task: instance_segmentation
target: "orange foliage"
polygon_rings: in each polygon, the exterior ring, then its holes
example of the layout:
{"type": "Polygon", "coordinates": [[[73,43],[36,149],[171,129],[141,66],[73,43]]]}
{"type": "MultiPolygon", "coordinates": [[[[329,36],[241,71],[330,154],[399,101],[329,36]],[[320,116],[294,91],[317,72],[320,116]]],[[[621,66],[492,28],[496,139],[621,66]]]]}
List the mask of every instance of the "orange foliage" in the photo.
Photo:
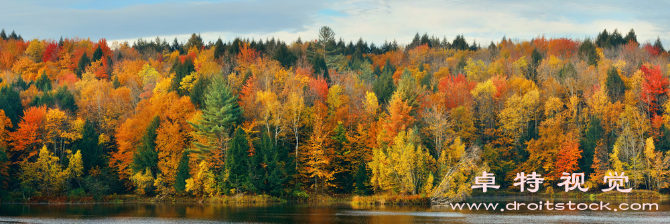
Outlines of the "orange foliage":
{"type": "Polygon", "coordinates": [[[579,148],[580,144],[579,141],[578,136],[573,133],[569,133],[565,135],[564,134],[561,144],[556,160],[556,167],[553,171],[553,175],[557,180],[564,173],[571,173],[578,169],[578,160],[582,157],[581,154],[582,150],[579,148]]]}
{"type": "Polygon", "coordinates": [[[476,82],[468,81],[467,79],[463,74],[459,74],[455,76],[447,76],[439,80],[438,91],[444,95],[443,99],[447,109],[451,109],[460,106],[468,106],[471,104],[472,100],[471,90],[476,86],[476,82]]]}
{"type": "Polygon", "coordinates": [[[18,125],[18,129],[14,132],[10,133],[10,139],[12,142],[11,154],[15,161],[24,161],[38,154],[38,149],[43,141],[42,137],[43,131],[43,127],[47,111],[47,107],[41,106],[43,107],[31,107],[25,110],[24,111],[24,115],[18,125]]]}

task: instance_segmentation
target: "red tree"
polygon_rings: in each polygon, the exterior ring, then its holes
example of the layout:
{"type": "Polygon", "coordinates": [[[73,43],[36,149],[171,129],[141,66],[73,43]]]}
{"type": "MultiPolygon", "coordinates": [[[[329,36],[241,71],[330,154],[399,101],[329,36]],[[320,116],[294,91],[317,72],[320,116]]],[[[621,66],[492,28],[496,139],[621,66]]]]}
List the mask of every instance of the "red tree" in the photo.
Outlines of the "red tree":
{"type": "Polygon", "coordinates": [[[660,112],[658,102],[660,96],[668,92],[668,78],[664,77],[661,73],[660,66],[656,66],[652,67],[649,65],[644,65],[640,67],[643,74],[644,80],[642,84],[642,90],[641,97],[643,102],[647,104],[649,113],[650,116],[657,115],[658,112],[660,112]]]}

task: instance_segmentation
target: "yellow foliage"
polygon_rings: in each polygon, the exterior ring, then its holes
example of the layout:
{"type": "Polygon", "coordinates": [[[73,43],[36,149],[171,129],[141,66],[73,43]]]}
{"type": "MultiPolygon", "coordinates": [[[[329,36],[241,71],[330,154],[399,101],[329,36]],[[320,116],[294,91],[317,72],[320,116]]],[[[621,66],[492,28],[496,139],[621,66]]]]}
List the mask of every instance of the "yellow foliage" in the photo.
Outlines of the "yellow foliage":
{"type": "Polygon", "coordinates": [[[495,86],[491,80],[490,79],[485,82],[479,83],[475,86],[475,87],[471,92],[472,95],[477,98],[488,96],[489,97],[493,96],[493,95],[497,90],[495,86]]]}
{"type": "Polygon", "coordinates": [[[209,196],[209,197],[213,196],[217,193],[216,188],[215,174],[210,171],[209,165],[206,161],[202,161],[199,165],[198,171],[196,175],[186,180],[186,191],[192,193],[197,196],[209,196]]]}
{"type": "Polygon", "coordinates": [[[33,39],[28,46],[25,53],[29,56],[28,57],[36,63],[42,61],[42,56],[44,52],[44,47],[42,43],[37,39],[33,39]]]}
{"type": "Polygon", "coordinates": [[[142,81],[143,85],[146,85],[150,83],[156,83],[160,77],[160,75],[158,71],[157,71],[148,64],[145,64],[139,72],[138,74],[139,76],[142,81]]]}
{"type": "MultiPolygon", "coordinates": [[[[366,113],[370,116],[372,116],[376,114],[378,110],[379,106],[378,104],[378,100],[374,92],[367,92],[366,90],[366,97],[362,104],[364,104],[366,113]]],[[[670,104],[670,103],[668,104],[669,106],[670,104]]]]}
{"type": "Polygon", "coordinates": [[[478,59],[475,63],[471,58],[469,58],[464,69],[465,72],[468,79],[468,80],[475,81],[482,81],[488,79],[489,77],[486,72],[487,68],[483,61],[479,60],[478,59]]]}
{"type": "Polygon", "coordinates": [[[147,167],[145,171],[146,172],[139,172],[130,177],[130,179],[133,183],[134,184],[136,193],[142,195],[146,195],[150,189],[154,182],[154,179],[150,169],[147,167]]]}
{"type": "Polygon", "coordinates": [[[190,92],[198,79],[196,74],[197,73],[193,72],[192,73],[188,75],[183,78],[182,79],[180,83],[180,89],[186,91],[186,92],[190,92]]]}

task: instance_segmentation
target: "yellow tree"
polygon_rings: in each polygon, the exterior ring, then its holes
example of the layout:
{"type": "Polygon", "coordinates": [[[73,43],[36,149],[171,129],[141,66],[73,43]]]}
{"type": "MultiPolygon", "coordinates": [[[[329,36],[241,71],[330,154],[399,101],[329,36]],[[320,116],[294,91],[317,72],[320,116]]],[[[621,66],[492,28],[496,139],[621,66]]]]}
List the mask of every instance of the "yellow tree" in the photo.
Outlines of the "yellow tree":
{"type": "Polygon", "coordinates": [[[158,168],[166,184],[170,186],[174,184],[180,160],[184,151],[190,144],[190,134],[193,130],[191,126],[187,121],[192,117],[195,112],[195,108],[188,97],[186,96],[174,100],[165,111],[161,111],[165,114],[166,119],[162,119],[159,127],[156,131],[156,149],[158,152],[158,168]]]}
{"type": "Polygon", "coordinates": [[[401,193],[417,194],[426,185],[433,185],[427,181],[434,171],[435,162],[433,158],[420,144],[418,132],[411,129],[408,132],[402,131],[394,138],[394,143],[387,148],[377,148],[373,150],[373,159],[369,164],[372,171],[372,176],[371,178],[372,184],[375,188],[387,191],[393,191],[401,193]]]}
{"type": "Polygon", "coordinates": [[[309,178],[313,178],[314,182],[313,186],[315,190],[314,192],[318,194],[319,180],[321,181],[322,191],[331,184],[329,183],[333,178],[333,172],[326,167],[330,164],[331,156],[329,152],[329,144],[331,128],[327,125],[326,117],[327,119],[327,111],[326,106],[319,102],[317,102],[314,107],[314,113],[312,119],[312,125],[313,129],[307,144],[307,155],[305,158],[305,171],[309,176],[309,178]]]}

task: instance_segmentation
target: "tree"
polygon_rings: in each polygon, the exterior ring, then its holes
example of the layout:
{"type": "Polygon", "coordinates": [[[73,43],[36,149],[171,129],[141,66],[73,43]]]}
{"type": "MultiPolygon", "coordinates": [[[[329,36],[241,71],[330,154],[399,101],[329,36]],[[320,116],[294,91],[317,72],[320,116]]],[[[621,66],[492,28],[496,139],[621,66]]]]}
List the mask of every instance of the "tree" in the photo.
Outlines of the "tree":
{"type": "Polygon", "coordinates": [[[331,28],[327,26],[324,26],[320,28],[319,33],[319,43],[322,47],[323,51],[323,56],[324,60],[325,60],[327,56],[327,52],[329,47],[335,44],[335,33],[331,28]]]}
{"type": "Polygon", "coordinates": [[[607,89],[607,93],[609,97],[612,102],[621,101],[623,101],[623,99],[626,88],[624,83],[615,67],[611,67],[608,69],[606,82],[605,84],[607,89]]]}
{"type": "Polygon", "coordinates": [[[249,175],[254,171],[253,167],[258,163],[251,163],[249,156],[249,143],[247,140],[245,131],[241,128],[237,128],[235,134],[230,143],[227,153],[225,167],[226,165],[225,173],[226,179],[231,188],[237,192],[254,191],[249,175]]]}
{"type": "Polygon", "coordinates": [[[102,148],[99,144],[99,135],[96,131],[93,122],[86,120],[83,127],[81,140],[76,144],[76,148],[80,149],[82,151],[83,163],[84,171],[88,172],[92,168],[96,167],[103,168],[107,162],[105,159],[105,154],[102,148]]]}
{"type": "Polygon", "coordinates": [[[46,119],[47,110],[46,107],[31,107],[24,111],[24,115],[21,120],[16,131],[10,134],[10,138],[12,145],[11,152],[13,161],[22,161],[22,162],[31,158],[39,153],[37,149],[38,145],[42,145],[43,126],[46,119]]]}
{"type": "Polygon", "coordinates": [[[91,59],[91,62],[95,62],[101,60],[103,56],[103,52],[100,45],[98,45],[98,46],[94,52],[91,59]]]}
{"type": "Polygon", "coordinates": [[[190,178],[189,167],[189,162],[188,151],[184,151],[178,165],[176,178],[173,186],[174,190],[178,193],[183,193],[186,189],[186,180],[190,178]]]}
{"type": "Polygon", "coordinates": [[[373,150],[373,160],[368,164],[371,168],[372,172],[372,185],[377,189],[388,191],[392,190],[404,193],[417,194],[422,187],[426,184],[433,184],[426,181],[433,170],[432,166],[435,162],[432,156],[420,145],[418,132],[410,129],[408,132],[402,131],[396,136],[393,143],[387,148],[379,148],[373,150]]]}
{"type": "Polygon", "coordinates": [[[0,39],[2,40],[6,40],[8,38],[6,34],[4,29],[3,28],[0,32],[0,39]]]}
{"type": "Polygon", "coordinates": [[[218,59],[225,54],[225,46],[224,46],[222,41],[221,38],[218,38],[214,46],[214,58],[217,59],[218,59]]]}
{"type": "Polygon", "coordinates": [[[91,63],[90,59],[88,57],[85,52],[84,52],[82,56],[81,56],[77,65],[76,73],[78,78],[82,79],[82,75],[85,71],[86,67],[88,67],[91,63]]]}
{"type": "Polygon", "coordinates": [[[283,44],[279,44],[278,49],[276,49],[272,58],[273,59],[281,63],[281,65],[288,69],[289,68],[294,65],[298,58],[286,45],[282,43],[283,44]]]}
{"type": "Polygon", "coordinates": [[[185,50],[188,51],[192,48],[194,47],[198,50],[204,49],[203,48],[204,44],[202,39],[199,34],[197,36],[194,32],[184,46],[185,50]]]}
{"type": "MultiPolygon", "coordinates": [[[[12,127],[18,127],[19,120],[23,115],[23,106],[21,103],[21,97],[18,92],[9,86],[4,86],[0,88],[0,109],[4,111],[6,116],[12,121],[12,127]]],[[[23,80],[19,78],[19,82],[23,80]]]]}
{"type": "Polygon", "coordinates": [[[641,98],[643,102],[647,105],[647,109],[650,117],[657,115],[660,115],[660,103],[659,101],[661,96],[665,96],[668,92],[668,85],[670,82],[667,77],[664,77],[659,66],[642,65],[640,69],[643,73],[644,80],[642,84],[642,89],[641,98]]]}
{"type": "Polygon", "coordinates": [[[36,39],[33,39],[28,46],[27,50],[26,48],[26,53],[30,58],[32,60],[36,63],[41,62],[44,51],[44,48],[43,43],[36,39]]]}
{"type": "Polygon", "coordinates": [[[581,59],[586,61],[590,65],[596,65],[599,59],[599,57],[597,53],[596,46],[590,41],[592,40],[587,39],[579,46],[578,53],[580,55],[581,59]]]}
{"type": "Polygon", "coordinates": [[[42,195],[52,196],[64,189],[68,179],[78,179],[82,173],[82,163],[80,151],[77,151],[73,156],[70,152],[68,155],[69,163],[66,169],[63,169],[59,161],[60,159],[47,149],[47,147],[43,146],[40,151],[36,161],[32,163],[28,162],[21,165],[21,185],[24,190],[36,189],[42,195]]]}
{"type": "Polygon", "coordinates": [[[657,37],[657,39],[654,44],[653,47],[657,49],[662,52],[662,51],[666,51],[665,50],[661,42],[660,37],[657,37]]]}
{"type": "Polygon", "coordinates": [[[595,151],[597,147],[599,142],[603,139],[604,134],[604,130],[601,124],[601,119],[594,116],[590,120],[584,137],[579,144],[582,152],[581,160],[580,158],[579,163],[579,170],[587,176],[595,171],[592,168],[594,161],[593,162],[595,151]]]}
{"type": "Polygon", "coordinates": [[[41,91],[45,92],[50,91],[52,90],[52,86],[51,81],[47,75],[46,72],[42,72],[41,76],[38,78],[35,84],[37,88],[41,91]]]}
{"type": "Polygon", "coordinates": [[[578,161],[581,159],[582,155],[581,156],[582,151],[579,147],[579,142],[575,134],[571,133],[565,135],[561,142],[560,150],[557,155],[555,173],[562,176],[562,173],[571,173],[579,169],[578,165],[578,161]]]}
{"type": "Polygon", "coordinates": [[[333,178],[333,172],[327,168],[332,158],[328,151],[329,147],[328,146],[331,129],[327,127],[326,118],[326,106],[320,102],[316,102],[314,108],[315,112],[312,118],[313,129],[308,141],[306,156],[303,158],[306,160],[305,165],[305,171],[314,181],[313,187],[315,193],[318,193],[320,179],[322,191],[331,184],[329,183],[333,178]]]}
{"type": "Polygon", "coordinates": [[[629,43],[632,42],[636,44],[639,44],[637,40],[637,37],[633,29],[631,29],[625,37],[624,39],[625,43],[629,43]]]}
{"type": "Polygon", "coordinates": [[[134,173],[140,173],[146,170],[145,175],[148,173],[152,173],[157,174],[158,158],[158,153],[156,150],[156,139],[157,135],[156,131],[161,123],[160,118],[157,116],[152,119],[150,124],[145,131],[141,141],[133,155],[133,162],[131,166],[134,173]]]}
{"type": "Polygon", "coordinates": [[[197,148],[192,151],[201,158],[208,158],[213,159],[212,157],[225,161],[224,154],[227,150],[227,143],[230,137],[230,132],[238,123],[241,116],[242,112],[237,101],[237,97],[233,95],[231,91],[222,79],[215,79],[213,83],[207,88],[207,93],[205,96],[205,106],[203,110],[202,118],[196,122],[189,122],[195,130],[195,134],[205,138],[207,142],[195,142],[197,148]]]}
{"type": "Polygon", "coordinates": [[[392,67],[390,64],[390,60],[387,60],[386,64],[381,74],[373,83],[373,90],[376,95],[378,99],[382,104],[386,104],[395,90],[395,85],[392,77],[394,72],[392,67]]]}

